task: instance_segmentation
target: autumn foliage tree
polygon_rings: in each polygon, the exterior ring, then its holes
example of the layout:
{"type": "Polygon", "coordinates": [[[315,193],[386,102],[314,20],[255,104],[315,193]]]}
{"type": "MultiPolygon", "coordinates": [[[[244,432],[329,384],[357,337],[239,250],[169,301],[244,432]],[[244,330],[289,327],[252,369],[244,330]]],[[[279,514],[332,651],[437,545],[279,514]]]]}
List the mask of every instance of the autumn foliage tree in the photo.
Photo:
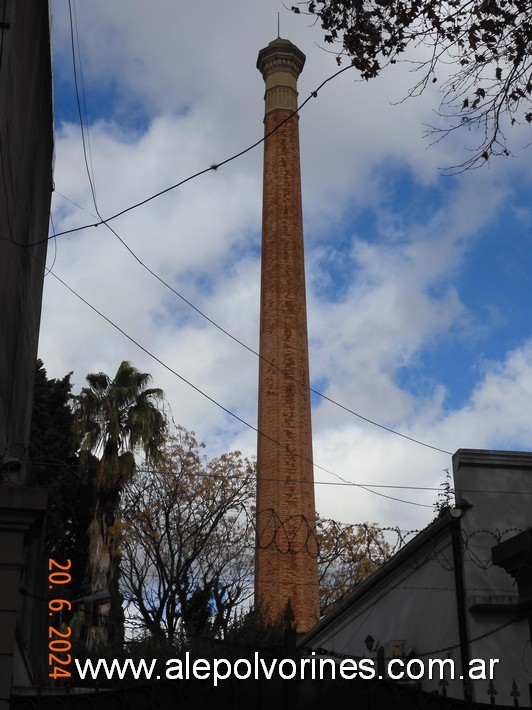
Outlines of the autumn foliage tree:
{"type": "Polygon", "coordinates": [[[320,614],[324,615],[346,598],[353,589],[377,570],[391,555],[391,550],[381,530],[375,524],[347,525],[328,519],[323,519],[318,516],[317,527],[317,535],[319,547],[318,565],[320,581],[320,614]]]}
{"type": "MultiPolygon", "coordinates": [[[[254,581],[255,527],[255,465],[236,451],[208,459],[193,433],[180,426],[168,433],[164,416],[157,406],[163,396],[161,390],[149,388],[150,377],[123,361],[113,379],[102,373],[87,375],[88,386],[73,398],[69,374],[61,380],[48,380],[43,364],[38,360],[30,453],[35,482],[51,489],[46,541],[48,551],[75,559],[78,571],[86,567],[86,575],[78,574],[72,591],[75,597],[107,596],[105,603],[95,605],[92,616],[80,607],[85,616],[85,629],[79,651],[120,653],[123,638],[113,627],[112,619],[122,621],[122,602],[135,639],[147,638],[159,647],[189,647],[200,639],[234,640],[244,637],[272,641],[272,629],[261,620],[258,609],[251,613],[254,581]],[[145,450],[146,464],[136,465],[134,451],[145,450]],[[80,451],[81,466],[73,451],[80,451]]],[[[322,614],[333,608],[361,581],[375,571],[391,552],[376,525],[351,526],[319,518],[317,528],[322,614]]]]}
{"type": "Polygon", "coordinates": [[[254,499],[254,466],[238,452],[227,453],[211,459],[205,458],[193,433],[182,427],[178,427],[167,439],[160,464],[137,471],[125,487],[121,504],[122,536],[121,585],[128,612],[129,623],[138,630],[143,630],[159,644],[189,643],[201,637],[223,637],[236,610],[249,602],[253,589],[253,546],[252,507],[254,499]]]}
{"type": "Polygon", "coordinates": [[[305,12],[315,16],[325,32],[324,42],[338,46],[337,62],[346,57],[365,79],[375,78],[387,66],[395,63],[406,56],[419,73],[409,95],[420,93],[430,83],[441,85],[440,115],[444,118],[444,126],[433,129],[445,135],[464,127],[475,132],[477,143],[470,156],[457,167],[462,169],[478,167],[493,155],[510,155],[506,137],[506,127],[520,123],[532,124],[532,4],[526,0],[394,0],[304,0],[291,8],[297,13],[305,12]],[[407,48],[416,48],[416,52],[405,56],[407,48]]]}
{"type": "MultiPolygon", "coordinates": [[[[137,470],[124,488],[121,503],[121,588],[127,608],[128,624],[134,628],[133,637],[151,639],[159,646],[189,646],[199,639],[226,639],[235,637],[235,618],[250,608],[253,594],[255,538],[253,507],[255,494],[255,465],[235,451],[210,459],[203,456],[194,434],[183,427],[178,428],[168,437],[160,464],[137,470]]],[[[318,518],[319,567],[322,613],[326,613],[342,600],[355,586],[375,571],[390,555],[390,549],[377,525],[368,524],[353,526],[318,518]]]]}

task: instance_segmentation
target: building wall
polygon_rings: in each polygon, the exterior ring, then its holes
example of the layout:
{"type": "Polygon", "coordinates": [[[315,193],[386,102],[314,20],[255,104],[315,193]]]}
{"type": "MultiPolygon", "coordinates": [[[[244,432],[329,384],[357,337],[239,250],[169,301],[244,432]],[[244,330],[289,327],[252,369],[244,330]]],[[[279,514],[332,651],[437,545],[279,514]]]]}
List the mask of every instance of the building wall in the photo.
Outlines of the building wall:
{"type": "MultiPolygon", "coordinates": [[[[363,641],[368,634],[387,648],[386,641],[405,639],[404,651],[420,659],[453,657],[458,677],[462,672],[462,652],[466,663],[473,659],[497,659],[494,684],[497,704],[510,705],[513,701],[511,693],[514,680],[521,697],[520,705],[530,705],[529,685],[532,674],[532,654],[529,621],[517,608],[518,595],[514,579],[502,569],[492,564],[492,548],[498,543],[532,526],[532,453],[460,450],[453,457],[457,507],[420,533],[380,570],[353,592],[343,613],[332,612],[308,636],[306,642],[314,648],[323,648],[339,653],[368,656],[363,641]],[[452,528],[458,529],[457,544],[453,555],[452,528]],[[459,608],[464,612],[464,624],[460,633],[459,608]]],[[[477,702],[489,702],[489,681],[478,680],[471,683],[472,699],[477,702]]],[[[464,698],[463,684],[457,676],[447,687],[448,696],[464,698]]],[[[437,680],[423,679],[422,690],[443,691],[437,680]]]]}
{"type": "MultiPolygon", "coordinates": [[[[41,0],[7,1],[5,7],[5,27],[0,28],[0,320],[1,334],[0,357],[0,456],[2,460],[24,459],[28,442],[46,252],[49,212],[52,184],[52,154],[53,150],[51,69],[48,3],[41,0]],[[38,241],[42,243],[33,247],[27,246],[38,241]]],[[[15,478],[19,482],[25,481],[26,468],[23,462],[15,478]]]]}
{"type": "Polygon", "coordinates": [[[43,601],[41,532],[47,493],[26,486],[30,479],[26,458],[30,425],[41,306],[52,181],[53,136],[52,125],[52,91],[48,3],[44,0],[5,0],[0,6],[0,194],[0,630],[0,710],[8,709],[14,672],[21,683],[34,682],[43,672],[45,641],[43,635],[45,616],[43,601]]]}
{"type": "MultiPolygon", "coordinates": [[[[392,641],[402,641],[405,653],[415,657],[425,654],[422,658],[446,658],[448,653],[431,653],[439,649],[447,648],[457,643],[457,618],[452,547],[448,527],[440,523],[424,545],[413,553],[404,548],[405,555],[387,564],[394,565],[387,574],[374,575],[370,586],[339,619],[311,640],[311,647],[330,650],[337,653],[371,658],[377,663],[377,652],[368,653],[364,641],[369,634],[378,646],[382,646],[386,657],[394,656],[392,641]]],[[[461,683],[456,679],[450,682],[448,692],[455,697],[461,697],[461,683]]],[[[423,690],[439,690],[438,681],[423,683],[423,690]]],[[[452,656],[460,673],[460,653],[453,650],[452,656]]]]}
{"type": "MultiPolygon", "coordinates": [[[[495,545],[532,526],[532,453],[476,450],[458,450],[453,459],[456,501],[470,503],[472,507],[466,507],[461,521],[468,632],[469,639],[475,639],[508,623],[509,625],[470,645],[470,658],[498,658],[497,675],[501,680],[496,683],[498,698],[506,703],[514,677],[521,694],[523,704],[531,702],[527,687],[532,679],[532,653],[528,620],[524,618],[516,623],[509,623],[516,618],[517,587],[513,578],[501,568],[493,565],[491,551],[495,545]]],[[[477,697],[483,703],[486,697],[477,697]]]]}

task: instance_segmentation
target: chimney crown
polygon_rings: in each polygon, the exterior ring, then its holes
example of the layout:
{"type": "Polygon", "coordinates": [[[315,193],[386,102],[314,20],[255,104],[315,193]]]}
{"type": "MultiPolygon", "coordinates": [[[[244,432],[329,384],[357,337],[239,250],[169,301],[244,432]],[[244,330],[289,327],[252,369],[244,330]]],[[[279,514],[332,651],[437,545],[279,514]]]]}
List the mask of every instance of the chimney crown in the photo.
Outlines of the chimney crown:
{"type": "Polygon", "coordinates": [[[257,60],[257,67],[262,74],[266,85],[265,100],[265,114],[275,110],[282,110],[297,111],[297,80],[303,68],[305,61],[305,55],[292,43],[288,39],[276,38],[260,51],[257,60]]]}

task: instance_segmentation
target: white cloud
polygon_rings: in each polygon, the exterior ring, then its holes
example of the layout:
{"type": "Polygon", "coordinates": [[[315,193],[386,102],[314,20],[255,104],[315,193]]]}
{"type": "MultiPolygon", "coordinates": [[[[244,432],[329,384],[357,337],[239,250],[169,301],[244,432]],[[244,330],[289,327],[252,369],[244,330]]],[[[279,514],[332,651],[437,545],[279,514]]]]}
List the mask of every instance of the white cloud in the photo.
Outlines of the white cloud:
{"type": "MultiPolygon", "coordinates": [[[[445,380],[420,393],[401,385],[400,368],[423,362],[424,353],[444,340],[489,337],[489,324],[477,323],[462,295],[460,276],[472,246],[510,202],[515,210],[527,209],[516,199],[508,165],[444,180],[436,168],[456,162],[458,139],[428,149],[420,137],[434,107],[433,94],[390,107],[406,93],[412,78],[403,66],[374,82],[356,83],[350,71],[326,85],[302,111],[300,124],[307,247],[312,376],[326,394],[367,417],[451,452],[459,447],[528,446],[525,421],[530,384],[531,345],[524,344],[480,372],[472,372],[463,407],[450,409],[445,380]],[[410,181],[409,189],[431,196],[426,205],[404,205],[400,180],[410,181]]],[[[91,157],[100,212],[106,217],[243,149],[262,135],[263,82],[255,66],[257,51],[276,35],[276,11],[282,10],[281,31],[308,54],[299,87],[303,99],[337,68],[333,56],[316,47],[322,32],[284,11],[281,3],[255,1],[177,3],[157,0],[148,9],[138,1],[95,2],[77,7],[85,83],[90,98],[97,87],[106,103],[89,107],[89,116],[111,107],[113,112],[90,126],[91,157]]],[[[253,349],[257,349],[262,151],[261,147],[111,222],[138,257],[193,304],[253,349]]],[[[104,226],[58,238],[54,271],[97,308],[176,372],[255,427],[258,361],[150,276],[104,226]]],[[[214,453],[235,446],[252,456],[256,435],[145,354],[49,276],[46,280],[40,352],[51,377],[73,370],[77,388],[87,372],[103,370],[111,374],[124,358],[153,375],[155,384],[165,390],[177,421],[196,431],[214,453]]],[[[355,482],[438,487],[451,458],[372,426],[323,401],[314,410],[315,462],[355,482]]],[[[386,489],[381,492],[430,506],[423,509],[345,487],[317,486],[319,512],[348,521],[367,519],[414,528],[428,521],[436,492],[386,489]]],[[[66,123],[57,129],[55,179],[57,190],[93,214],[78,126],[66,123]]],[[[66,7],[54,3],[56,73],[68,76],[69,42],[66,7]]],[[[54,201],[54,226],[59,231],[96,220],[56,194],[54,201]]],[[[519,180],[530,181],[527,164],[519,165],[519,180]]],[[[318,469],[316,479],[336,480],[318,469]]]]}
{"type": "Polygon", "coordinates": [[[527,341],[521,346],[509,352],[503,362],[485,362],[483,368],[483,377],[472,391],[470,401],[462,410],[450,414],[444,426],[455,430],[460,446],[467,446],[499,448],[516,448],[520,450],[531,448],[530,429],[526,414],[532,391],[532,341],[527,341]],[[460,439],[465,440],[464,444],[460,443],[460,439]]]}

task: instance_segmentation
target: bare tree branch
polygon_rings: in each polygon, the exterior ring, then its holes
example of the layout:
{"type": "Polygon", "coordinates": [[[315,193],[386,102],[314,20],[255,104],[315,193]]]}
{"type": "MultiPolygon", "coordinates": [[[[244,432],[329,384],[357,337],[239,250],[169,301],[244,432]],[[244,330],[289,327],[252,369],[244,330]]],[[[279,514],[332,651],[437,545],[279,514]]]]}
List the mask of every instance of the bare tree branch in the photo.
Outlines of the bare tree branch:
{"type": "Polygon", "coordinates": [[[448,170],[455,172],[477,168],[494,156],[512,155],[507,145],[506,129],[517,124],[532,123],[532,4],[525,0],[391,0],[303,0],[291,9],[300,14],[302,8],[319,20],[325,33],[324,42],[338,45],[337,62],[347,57],[365,80],[378,76],[384,68],[401,60],[406,61],[404,54],[409,47],[417,50],[427,47],[431,50],[429,59],[413,62],[421,77],[408,92],[408,97],[417,96],[438,79],[438,70],[446,77],[441,86],[441,102],[437,113],[443,125],[429,127],[429,135],[439,135],[435,142],[459,129],[472,131],[478,142],[465,160],[448,170]]]}
{"type": "Polygon", "coordinates": [[[133,615],[138,618],[138,625],[160,640],[174,643],[181,637],[189,639],[200,634],[224,636],[232,613],[252,595],[254,538],[250,517],[254,495],[254,466],[235,451],[211,460],[202,459],[199,452],[200,446],[191,432],[179,427],[168,440],[162,462],[147,472],[137,475],[127,484],[122,501],[122,591],[133,615]]]}

